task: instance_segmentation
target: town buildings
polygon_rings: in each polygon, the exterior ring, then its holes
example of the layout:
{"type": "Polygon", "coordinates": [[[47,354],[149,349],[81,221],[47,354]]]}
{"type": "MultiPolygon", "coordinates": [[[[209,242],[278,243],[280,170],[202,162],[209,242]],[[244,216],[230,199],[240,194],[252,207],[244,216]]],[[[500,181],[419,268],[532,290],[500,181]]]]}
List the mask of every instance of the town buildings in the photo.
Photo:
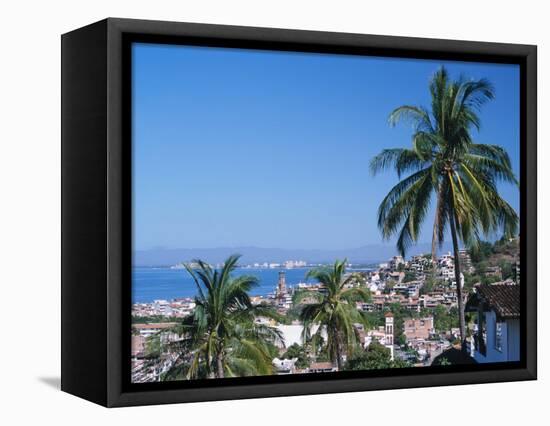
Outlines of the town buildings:
{"type": "Polygon", "coordinates": [[[306,262],[302,260],[288,260],[283,263],[283,267],[286,269],[301,268],[303,268],[307,266],[307,262],[306,262]]]}
{"type": "Polygon", "coordinates": [[[157,359],[153,361],[147,358],[147,343],[153,338],[158,337],[159,347],[167,347],[168,344],[179,341],[182,338],[173,330],[177,323],[173,322],[168,322],[164,323],[143,323],[133,324],[132,328],[131,349],[131,366],[132,382],[136,383],[143,382],[158,381],[163,373],[167,372],[171,368],[178,358],[176,353],[162,350],[157,359]]]}
{"type": "Polygon", "coordinates": [[[399,255],[395,256],[394,255],[390,261],[389,260],[388,266],[391,271],[394,272],[399,270],[401,265],[403,266],[405,265],[405,261],[403,257],[399,255]]]}
{"type": "Polygon", "coordinates": [[[404,328],[403,332],[408,342],[421,339],[426,340],[435,334],[434,323],[434,319],[432,315],[428,317],[418,318],[408,318],[403,321],[404,328]]]}
{"type": "MultiPolygon", "coordinates": [[[[459,329],[436,329],[433,312],[449,311],[458,306],[454,259],[452,253],[445,253],[433,261],[430,255],[415,255],[408,261],[397,255],[377,268],[367,268],[351,271],[358,278],[345,285],[363,287],[370,291],[370,300],[351,302],[371,319],[373,324],[369,329],[362,324],[353,324],[364,349],[376,341],[389,349],[392,359],[405,359],[417,365],[428,365],[445,350],[457,350],[450,345],[459,335],[459,329]]],[[[475,326],[470,330],[474,335],[469,340],[470,361],[483,363],[519,360],[519,285],[513,281],[499,282],[489,285],[476,284],[467,304],[467,311],[475,315],[475,326]]],[[[150,323],[133,325],[132,348],[132,378],[136,381],[155,381],[175,363],[174,353],[166,345],[158,359],[152,359],[146,355],[150,337],[159,336],[163,344],[176,341],[179,337],[172,330],[178,319],[191,314],[196,306],[193,299],[184,298],[173,300],[156,300],[150,303],[135,303],[132,312],[135,319],[152,317],[150,323]]],[[[258,322],[278,329],[285,341],[276,343],[278,354],[273,360],[275,374],[291,374],[337,371],[336,367],[329,362],[318,362],[315,356],[311,357],[309,366],[297,370],[295,361],[281,358],[288,347],[294,344],[303,345],[303,327],[296,313],[293,296],[298,291],[311,293],[311,297],[301,297],[301,303],[305,305],[319,302],[319,293],[326,294],[325,285],[308,282],[287,282],[286,270],[280,270],[272,293],[249,296],[253,305],[270,305],[282,315],[293,314],[293,320],[281,323],[266,317],[255,318],[258,322]]],[[[467,273],[473,273],[474,269],[468,252],[463,250],[459,254],[461,269],[467,273]]],[[[487,268],[478,275],[496,279],[503,273],[498,266],[487,268]]],[[[286,261],[285,269],[302,267],[302,261],[286,261]]],[[[275,267],[273,263],[265,263],[265,268],[275,267]]],[[[515,263],[514,272],[519,270],[519,263],[515,263]]],[[[311,332],[316,333],[319,326],[314,326],[311,332]]],[[[323,340],[328,336],[321,329],[323,340]]],[[[468,290],[474,284],[469,280],[468,290]]],[[[463,273],[460,285],[464,285],[463,273]]]]}
{"type": "Polygon", "coordinates": [[[284,312],[292,307],[292,296],[287,289],[286,284],[286,277],[284,271],[279,271],[279,277],[275,296],[276,302],[277,309],[278,308],[284,312]]]}
{"type": "Polygon", "coordinates": [[[416,255],[412,257],[409,263],[409,268],[414,271],[418,274],[422,275],[429,271],[433,268],[433,262],[430,255],[416,255]]]}
{"type": "Polygon", "coordinates": [[[135,303],[132,307],[132,316],[139,317],[152,317],[157,316],[182,318],[190,314],[195,307],[195,303],[193,299],[189,298],[184,298],[180,299],[176,299],[171,301],[165,300],[155,300],[151,303],[135,303]]]}
{"type": "Polygon", "coordinates": [[[330,362],[313,362],[310,366],[308,370],[309,373],[322,373],[333,372],[337,371],[337,367],[336,367],[330,362]]]}
{"type": "Polygon", "coordinates": [[[459,251],[459,258],[460,266],[462,270],[468,273],[473,273],[475,269],[474,268],[472,264],[471,258],[469,253],[468,250],[462,249],[460,250],[459,251]]]}

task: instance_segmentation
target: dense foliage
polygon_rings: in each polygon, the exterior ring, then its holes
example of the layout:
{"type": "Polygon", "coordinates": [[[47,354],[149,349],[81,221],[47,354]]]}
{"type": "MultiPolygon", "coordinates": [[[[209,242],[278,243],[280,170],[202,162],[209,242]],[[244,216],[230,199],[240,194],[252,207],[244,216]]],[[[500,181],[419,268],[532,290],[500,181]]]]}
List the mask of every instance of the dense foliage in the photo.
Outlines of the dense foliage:
{"type": "Polygon", "coordinates": [[[303,346],[302,346],[295,343],[287,348],[286,352],[282,355],[282,359],[292,359],[297,358],[295,366],[300,369],[308,368],[311,362],[303,346]]]}
{"type": "Polygon", "coordinates": [[[215,270],[200,259],[193,262],[199,266],[193,269],[188,265],[184,265],[197,286],[196,306],[193,314],[185,318],[177,330],[183,337],[183,342],[178,342],[182,350],[182,356],[187,365],[186,378],[241,376],[272,374],[274,369],[272,364],[273,344],[282,341],[282,336],[277,329],[256,320],[259,316],[266,317],[276,315],[269,307],[252,305],[248,294],[257,284],[257,278],[249,276],[232,277],[232,273],[236,267],[239,256],[229,256],[220,270],[215,270]]]}
{"type": "Polygon", "coordinates": [[[325,292],[318,292],[300,293],[294,303],[299,303],[305,298],[314,298],[314,302],[303,306],[300,316],[304,328],[303,335],[304,344],[311,343],[315,347],[317,341],[326,333],[326,350],[331,361],[341,370],[343,363],[342,357],[344,353],[350,355],[358,341],[358,336],[354,324],[364,324],[365,320],[362,312],[358,311],[355,302],[359,300],[370,301],[370,294],[367,289],[360,287],[348,287],[355,282],[355,275],[345,273],[346,260],[334,262],[333,267],[323,267],[310,270],[306,278],[313,278],[324,286],[325,292]],[[312,330],[317,327],[316,331],[312,330]]]}
{"type": "Polygon", "coordinates": [[[401,368],[410,366],[409,363],[400,359],[391,360],[390,350],[384,346],[377,342],[372,342],[366,350],[350,358],[346,363],[344,369],[347,370],[367,370],[378,369],[401,368]]]}

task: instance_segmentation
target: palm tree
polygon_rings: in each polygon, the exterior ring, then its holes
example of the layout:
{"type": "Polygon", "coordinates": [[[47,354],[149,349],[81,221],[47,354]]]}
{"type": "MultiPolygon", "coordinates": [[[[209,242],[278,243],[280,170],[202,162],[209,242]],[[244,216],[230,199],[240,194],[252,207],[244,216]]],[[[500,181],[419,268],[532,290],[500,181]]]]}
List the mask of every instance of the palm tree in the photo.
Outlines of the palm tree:
{"type": "Polygon", "coordinates": [[[437,249],[443,243],[446,231],[450,230],[454,253],[455,277],[457,288],[461,340],[464,345],[465,335],[464,310],[460,277],[459,240],[467,247],[476,247],[482,234],[490,235],[502,230],[506,236],[512,236],[517,232],[518,216],[512,207],[499,196],[496,185],[500,180],[518,185],[507,153],[501,146],[476,143],[472,136],[472,129],[480,129],[479,108],[494,97],[494,89],[487,79],[478,80],[450,79],[446,69],[442,67],[434,75],[429,86],[431,97],[431,110],[417,106],[404,105],[390,113],[389,122],[393,126],[403,119],[411,121],[414,127],[411,149],[385,149],[371,161],[371,171],[375,174],[390,167],[394,168],[400,178],[407,174],[398,184],[394,186],[380,204],[378,214],[378,225],[385,240],[397,233],[397,248],[403,256],[409,246],[418,240],[421,226],[426,218],[432,198],[436,200],[432,237],[432,257],[435,261],[437,249]]]}
{"type": "Polygon", "coordinates": [[[350,287],[355,281],[357,277],[353,274],[345,275],[346,260],[342,261],[336,261],[332,267],[323,267],[310,270],[305,277],[315,279],[324,286],[325,292],[312,292],[306,291],[298,293],[293,301],[298,304],[306,299],[314,298],[314,303],[305,304],[300,314],[300,318],[304,327],[303,336],[304,344],[311,342],[313,347],[317,347],[317,343],[323,339],[323,333],[326,333],[326,339],[327,351],[332,362],[341,370],[343,365],[343,354],[345,350],[349,357],[358,341],[358,336],[354,327],[354,323],[365,323],[365,320],[357,309],[355,303],[357,301],[367,301],[370,297],[368,290],[360,287],[350,287]],[[316,331],[312,336],[314,326],[318,327],[316,331]]]}
{"type": "Polygon", "coordinates": [[[182,355],[189,359],[189,367],[186,378],[195,378],[205,375],[210,378],[223,378],[227,376],[237,376],[273,374],[272,358],[270,354],[270,345],[283,342],[281,334],[277,329],[254,321],[259,316],[274,316],[268,307],[252,306],[248,292],[258,284],[256,277],[246,275],[235,277],[231,275],[236,267],[240,255],[231,255],[220,270],[214,269],[202,260],[193,260],[197,267],[185,264],[186,269],[192,277],[197,287],[196,305],[193,314],[186,318],[178,329],[184,338],[179,344],[182,350],[182,355]]]}

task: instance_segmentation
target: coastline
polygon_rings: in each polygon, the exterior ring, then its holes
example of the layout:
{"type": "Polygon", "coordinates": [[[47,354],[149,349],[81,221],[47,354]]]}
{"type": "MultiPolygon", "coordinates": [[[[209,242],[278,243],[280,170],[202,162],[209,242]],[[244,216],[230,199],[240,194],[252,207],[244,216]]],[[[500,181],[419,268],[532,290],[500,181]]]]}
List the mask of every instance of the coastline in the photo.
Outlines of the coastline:
{"type": "MultiPolygon", "coordinates": [[[[168,267],[132,267],[132,303],[151,303],[157,300],[165,300],[170,301],[175,299],[192,298],[196,295],[196,285],[185,269],[172,269],[168,267]]],[[[279,271],[285,271],[288,287],[292,288],[301,283],[309,283],[313,281],[305,279],[306,274],[313,266],[297,268],[263,268],[243,267],[235,269],[235,275],[252,275],[258,278],[259,284],[250,294],[250,296],[265,297],[274,292],[277,285],[279,271]]],[[[349,268],[350,272],[368,271],[372,268],[349,268]]]]}

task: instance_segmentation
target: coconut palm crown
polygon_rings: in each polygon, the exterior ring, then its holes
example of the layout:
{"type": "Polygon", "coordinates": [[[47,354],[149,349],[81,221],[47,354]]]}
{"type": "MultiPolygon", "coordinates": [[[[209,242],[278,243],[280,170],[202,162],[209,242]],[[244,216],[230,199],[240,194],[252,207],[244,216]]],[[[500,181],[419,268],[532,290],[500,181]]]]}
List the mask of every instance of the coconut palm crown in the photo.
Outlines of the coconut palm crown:
{"type": "Polygon", "coordinates": [[[345,270],[346,260],[343,261],[336,261],[332,267],[321,267],[310,270],[305,277],[314,279],[324,286],[324,292],[313,292],[307,291],[298,293],[293,301],[298,304],[306,299],[314,298],[313,303],[305,304],[300,314],[300,318],[304,328],[302,336],[305,344],[311,342],[314,348],[326,336],[327,351],[331,361],[341,370],[343,365],[343,354],[350,355],[358,342],[358,335],[354,325],[358,323],[362,324],[366,322],[356,307],[355,301],[366,301],[370,299],[370,292],[364,288],[352,286],[357,278],[354,274],[346,275],[345,270]],[[318,328],[313,334],[314,326],[318,328]]]}
{"type": "Polygon", "coordinates": [[[452,238],[459,308],[461,341],[465,339],[464,313],[458,252],[459,240],[464,246],[475,247],[482,235],[493,235],[501,230],[505,236],[514,236],[518,227],[518,217],[515,211],[498,193],[497,182],[502,181],[517,185],[517,180],[512,170],[510,158],[501,146],[477,143],[473,140],[472,131],[480,129],[479,109],[488,101],[494,99],[494,89],[487,79],[467,80],[462,77],[457,80],[451,80],[448,73],[443,66],[435,73],[429,85],[431,100],[430,109],[418,106],[405,105],[397,108],[389,115],[389,121],[392,126],[403,120],[413,123],[412,148],[386,149],[372,159],[370,166],[373,174],[391,168],[395,169],[400,180],[389,192],[380,204],[378,212],[378,225],[385,240],[397,235],[397,249],[403,256],[410,246],[418,241],[421,227],[427,217],[431,202],[435,200],[435,213],[432,236],[432,256],[435,261],[437,249],[443,242],[448,231],[452,238]]]}
{"type": "Polygon", "coordinates": [[[185,263],[185,267],[197,286],[194,313],[184,320],[178,332],[183,336],[182,347],[182,354],[190,354],[188,362],[187,378],[198,378],[204,376],[211,378],[273,374],[272,358],[269,351],[269,344],[283,344],[281,333],[275,328],[255,321],[258,316],[271,316],[276,314],[266,307],[252,305],[248,292],[258,284],[256,277],[246,275],[233,277],[232,273],[237,265],[240,255],[232,255],[225,262],[221,269],[215,269],[202,260],[194,260],[195,267],[185,263]]]}

